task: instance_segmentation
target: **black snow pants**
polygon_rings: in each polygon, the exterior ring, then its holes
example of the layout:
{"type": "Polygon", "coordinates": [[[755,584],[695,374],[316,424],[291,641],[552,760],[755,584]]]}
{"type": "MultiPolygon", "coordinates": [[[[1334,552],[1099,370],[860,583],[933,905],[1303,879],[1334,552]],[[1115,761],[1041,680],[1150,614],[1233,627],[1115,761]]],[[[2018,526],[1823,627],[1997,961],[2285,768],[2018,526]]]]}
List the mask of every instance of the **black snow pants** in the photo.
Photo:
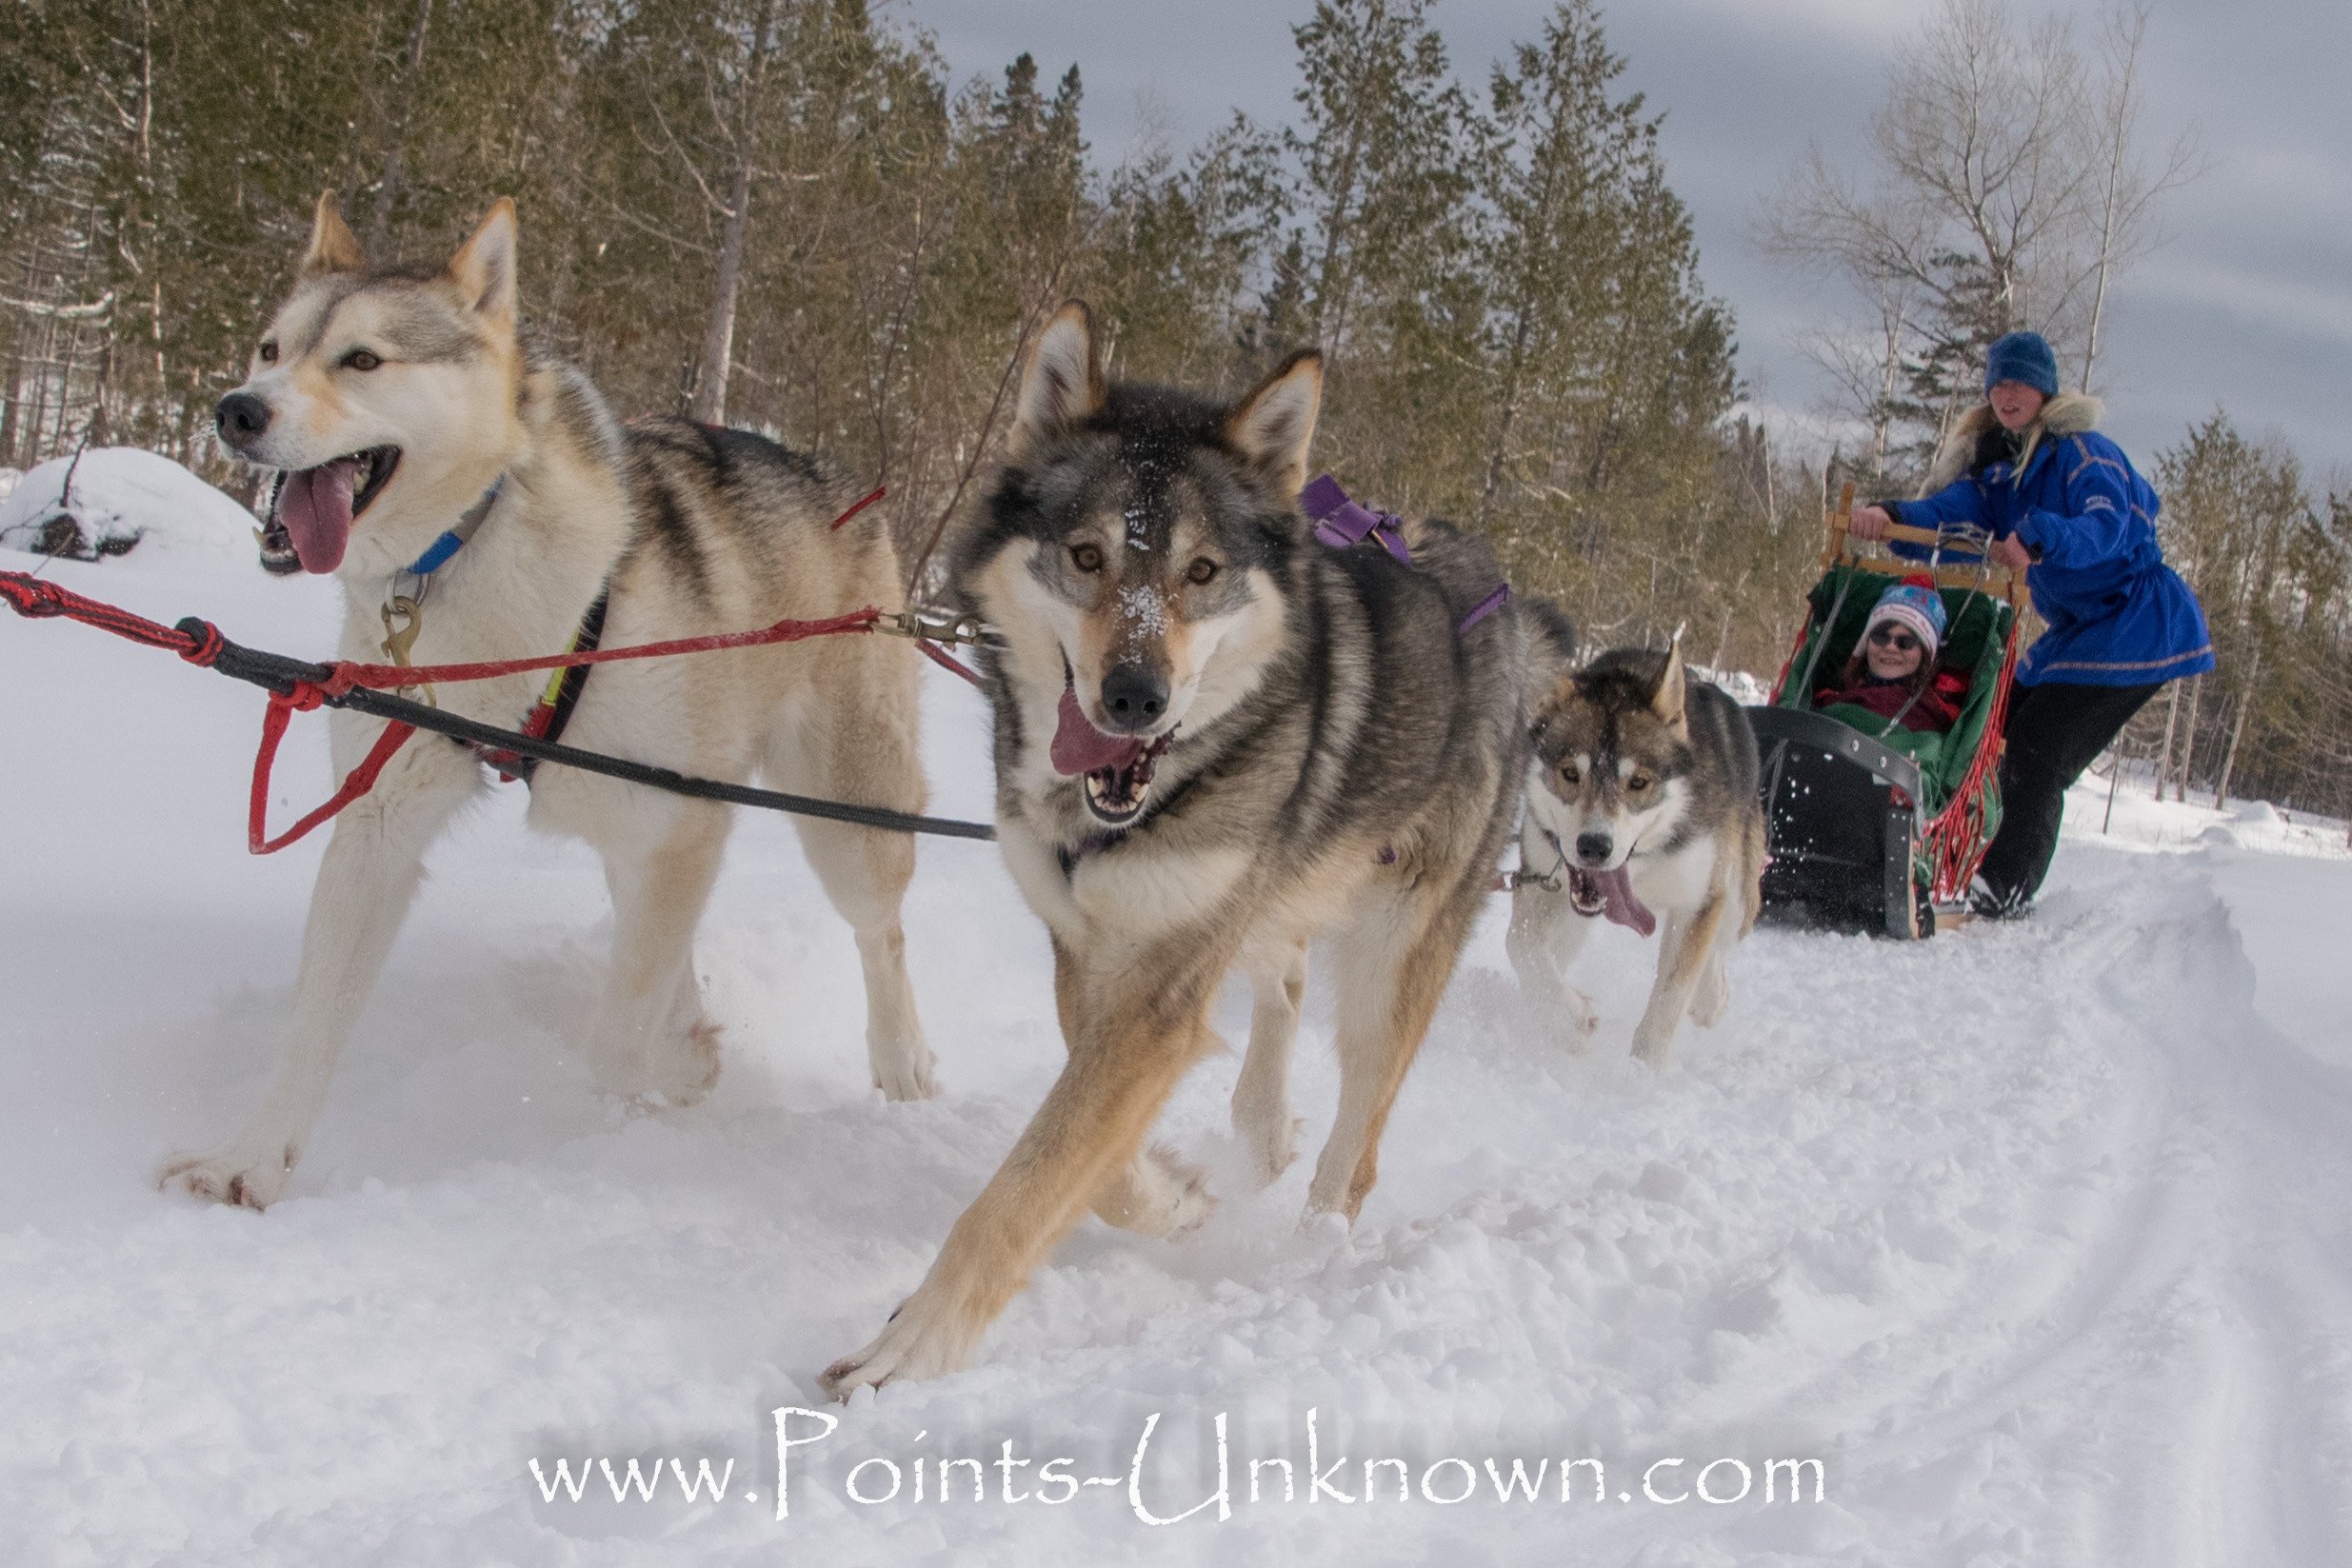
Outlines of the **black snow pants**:
{"type": "Polygon", "coordinates": [[[2003,823],[1980,870],[1993,913],[2015,912],[2033,897],[2048,872],[2060,833],[2064,792],[2161,687],[2161,684],[2120,686],[2046,683],[2015,689],[2006,719],[2006,747],[2001,766],[2003,823]]]}

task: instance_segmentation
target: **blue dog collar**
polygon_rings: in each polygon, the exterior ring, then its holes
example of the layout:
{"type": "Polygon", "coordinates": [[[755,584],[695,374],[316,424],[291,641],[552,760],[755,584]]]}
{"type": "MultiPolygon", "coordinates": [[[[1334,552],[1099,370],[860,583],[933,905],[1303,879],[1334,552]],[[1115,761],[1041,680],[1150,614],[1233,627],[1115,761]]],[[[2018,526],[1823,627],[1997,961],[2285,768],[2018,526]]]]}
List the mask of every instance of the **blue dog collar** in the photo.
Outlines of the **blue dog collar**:
{"type": "Polygon", "coordinates": [[[495,502],[504,486],[503,473],[474,505],[468,508],[456,526],[443,532],[407,569],[409,573],[421,577],[429,575],[445,565],[465,546],[495,502]]]}

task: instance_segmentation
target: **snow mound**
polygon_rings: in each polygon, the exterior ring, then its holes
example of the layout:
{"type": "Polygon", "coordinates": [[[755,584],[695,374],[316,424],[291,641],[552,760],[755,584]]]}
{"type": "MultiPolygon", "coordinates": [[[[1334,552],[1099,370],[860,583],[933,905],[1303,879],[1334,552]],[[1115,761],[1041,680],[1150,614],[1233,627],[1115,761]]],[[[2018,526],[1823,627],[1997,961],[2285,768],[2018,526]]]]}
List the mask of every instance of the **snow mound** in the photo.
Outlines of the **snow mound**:
{"type": "Polygon", "coordinates": [[[250,551],[253,519],[245,507],[171,460],[142,449],[113,447],[50,461],[22,475],[0,475],[0,547],[46,555],[70,555],[84,559],[125,553],[139,545],[227,556],[250,551]]]}
{"type": "Polygon", "coordinates": [[[2266,801],[2239,802],[2234,808],[2234,820],[2241,824],[2275,827],[2282,825],[2281,814],[2273,804],[2266,801]]]}

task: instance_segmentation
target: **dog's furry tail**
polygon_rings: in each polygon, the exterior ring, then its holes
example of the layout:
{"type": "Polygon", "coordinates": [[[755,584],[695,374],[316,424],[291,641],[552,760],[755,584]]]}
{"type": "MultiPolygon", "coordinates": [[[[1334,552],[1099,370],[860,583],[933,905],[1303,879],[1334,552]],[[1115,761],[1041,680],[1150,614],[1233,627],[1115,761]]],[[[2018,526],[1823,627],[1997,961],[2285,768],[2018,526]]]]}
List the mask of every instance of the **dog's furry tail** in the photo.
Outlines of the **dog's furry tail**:
{"type": "Polygon", "coordinates": [[[1525,595],[1520,601],[1530,628],[1529,649],[1532,672],[1543,686],[1572,672],[1578,665],[1578,640],[1570,618],[1559,605],[1543,596],[1525,595]]]}

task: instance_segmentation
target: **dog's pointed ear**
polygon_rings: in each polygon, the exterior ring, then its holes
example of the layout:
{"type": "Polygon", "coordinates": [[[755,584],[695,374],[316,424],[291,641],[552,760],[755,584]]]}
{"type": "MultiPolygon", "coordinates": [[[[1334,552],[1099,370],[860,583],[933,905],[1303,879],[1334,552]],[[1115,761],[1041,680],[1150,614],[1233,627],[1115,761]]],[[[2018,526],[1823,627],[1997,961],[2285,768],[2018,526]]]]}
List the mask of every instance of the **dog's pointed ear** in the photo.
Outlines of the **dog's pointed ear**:
{"type": "Polygon", "coordinates": [[[1273,374],[1232,407],[1225,423],[1225,437],[1236,453],[1273,483],[1285,501],[1294,498],[1303,486],[1319,413],[1324,366],[1319,351],[1308,349],[1293,353],[1273,374]]]}
{"type": "Polygon", "coordinates": [[[1020,381],[1007,446],[1016,462],[1033,454],[1043,443],[1076,427],[1101,410],[1107,392],[1096,360],[1090,311],[1083,301],[1066,302],[1046,326],[1031,347],[1020,381]]]}
{"type": "Polygon", "coordinates": [[[308,279],[329,274],[363,270],[367,264],[365,252],[343,217],[336,190],[323,190],[315,203],[313,229],[299,270],[301,278],[308,279]]]}
{"type": "Polygon", "coordinates": [[[1680,649],[1680,633],[1670,644],[1666,660],[1650,701],[1651,711],[1664,724],[1678,728],[1684,724],[1685,715],[1685,671],[1680,649]]]}
{"type": "Polygon", "coordinates": [[[516,213],[512,198],[499,198],[475,230],[448,264],[445,273],[472,309],[485,316],[511,324],[516,310],[516,213]]]}

